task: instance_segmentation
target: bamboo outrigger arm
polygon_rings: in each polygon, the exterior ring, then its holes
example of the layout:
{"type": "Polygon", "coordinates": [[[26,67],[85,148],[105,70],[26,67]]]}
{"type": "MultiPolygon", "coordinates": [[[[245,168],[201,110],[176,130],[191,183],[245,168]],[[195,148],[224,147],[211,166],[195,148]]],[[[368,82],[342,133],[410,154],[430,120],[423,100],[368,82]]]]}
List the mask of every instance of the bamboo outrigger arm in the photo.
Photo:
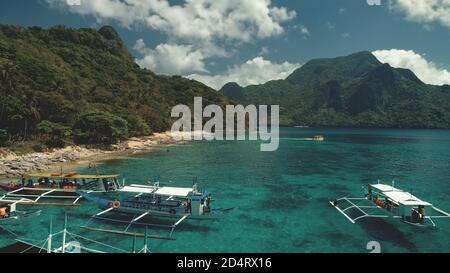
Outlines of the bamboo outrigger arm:
{"type": "Polygon", "coordinates": [[[345,197],[338,199],[335,201],[330,201],[329,203],[335,208],[350,221],[350,222],[354,224],[359,220],[366,218],[387,218],[390,216],[379,214],[370,214],[367,212],[363,210],[365,209],[381,209],[380,207],[376,206],[361,206],[354,203],[353,201],[357,200],[361,201],[363,200],[367,201],[367,199],[365,198],[350,198],[345,197]],[[355,209],[359,211],[362,215],[361,215],[357,217],[353,218],[346,212],[351,209],[355,209]],[[343,209],[339,208],[339,206],[333,202],[338,202],[344,201],[351,205],[343,209]]]}
{"type": "Polygon", "coordinates": [[[41,198],[45,197],[49,192],[46,192],[42,194],[37,196],[29,196],[32,197],[37,197],[33,199],[25,197],[17,197],[13,195],[8,194],[0,197],[0,204],[14,204],[18,205],[37,206],[44,206],[67,207],[71,207],[80,206],[80,204],[76,202],[68,203],[57,203],[39,202],[41,198]]]}
{"type": "Polygon", "coordinates": [[[85,226],[81,226],[81,228],[92,231],[121,235],[133,237],[139,237],[151,239],[170,240],[176,240],[176,238],[172,237],[167,237],[156,235],[149,235],[138,233],[136,233],[121,231],[106,229],[94,228],[85,226]]]}

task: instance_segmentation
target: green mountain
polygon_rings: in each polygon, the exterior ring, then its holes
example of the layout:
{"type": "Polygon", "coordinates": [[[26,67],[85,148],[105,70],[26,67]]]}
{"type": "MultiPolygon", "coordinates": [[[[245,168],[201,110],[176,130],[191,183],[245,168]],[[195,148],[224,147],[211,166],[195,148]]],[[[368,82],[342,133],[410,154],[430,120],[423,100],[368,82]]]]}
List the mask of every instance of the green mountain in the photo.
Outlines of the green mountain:
{"type": "Polygon", "coordinates": [[[159,76],[138,66],[113,27],[105,26],[98,30],[90,29],[70,29],[63,26],[57,26],[46,29],[38,27],[25,28],[9,25],[0,25],[0,142],[13,142],[19,140],[45,140],[50,144],[63,145],[62,140],[75,141],[81,143],[112,143],[126,137],[144,135],[157,131],[163,131],[169,129],[172,123],[170,116],[171,108],[178,104],[193,105],[193,96],[202,96],[205,103],[214,103],[222,106],[229,103],[229,99],[218,92],[198,82],[180,77],[159,76]]]}
{"type": "Polygon", "coordinates": [[[347,56],[329,59],[318,59],[310,61],[292,73],[289,77],[284,80],[271,81],[261,85],[254,85],[243,88],[235,84],[228,84],[221,89],[223,93],[244,104],[263,104],[280,105],[280,122],[284,125],[326,126],[341,127],[374,127],[397,128],[450,128],[450,86],[436,86],[424,84],[410,70],[393,68],[387,64],[382,64],[369,52],[361,52],[347,56]]]}

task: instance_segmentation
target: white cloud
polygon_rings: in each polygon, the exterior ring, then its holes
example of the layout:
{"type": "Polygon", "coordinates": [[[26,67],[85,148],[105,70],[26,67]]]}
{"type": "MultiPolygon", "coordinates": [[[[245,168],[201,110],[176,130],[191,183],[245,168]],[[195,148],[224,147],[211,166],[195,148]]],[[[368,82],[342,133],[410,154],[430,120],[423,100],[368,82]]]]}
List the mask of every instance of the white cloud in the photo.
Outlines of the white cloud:
{"type": "Polygon", "coordinates": [[[193,50],[192,46],[187,45],[169,44],[160,44],[154,49],[147,48],[143,40],[139,39],[134,47],[134,49],[141,53],[143,57],[135,61],[142,67],[148,68],[158,73],[172,75],[184,75],[185,73],[200,72],[206,72],[205,66],[203,61],[205,56],[198,50],[193,50]]]}
{"type": "Polygon", "coordinates": [[[224,85],[229,82],[237,82],[240,86],[245,86],[265,83],[270,80],[283,79],[290,75],[294,70],[300,67],[300,64],[295,64],[287,62],[281,63],[274,63],[259,56],[240,65],[235,65],[222,74],[215,75],[201,74],[193,74],[188,77],[202,82],[207,85],[216,89],[220,89],[224,85]]]}
{"type": "Polygon", "coordinates": [[[283,7],[272,6],[271,0],[254,0],[250,1],[232,0],[185,0],[181,5],[172,4],[167,0],[105,0],[85,1],[79,6],[70,6],[66,4],[66,0],[47,0],[52,6],[63,7],[74,13],[93,16],[100,22],[111,20],[119,21],[125,27],[142,26],[161,31],[173,38],[188,40],[212,40],[217,39],[234,40],[247,42],[253,39],[271,37],[281,34],[284,30],[280,23],[296,18],[296,12],[283,7]]]}
{"type": "Polygon", "coordinates": [[[280,22],[288,21],[294,19],[296,16],[297,15],[295,11],[290,11],[286,8],[284,7],[278,8],[280,7],[272,7],[274,8],[270,8],[270,13],[274,19],[280,22]]]}
{"type": "Polygon", "coordinates": [[[326,27],[330,30],[335,30],[336,26],[336,25],[330,22],[326,22],[326,27]]]}
{"type": "MultiPolygon", "coordinates": [[[[282,24],[295,18],[297,13],[284,7],[274,6],[271,0],[185,0],[178,4],[173,4],[166,0],[108,0],[82,1],[80,6],[68,6],[65,0],[46,0],[51,6],[67,10],[76,14],[94,16],[99,23],[114,21],[127,28],[148,29],[159,31],[167,36],[167,42],[159,45],[152,49],[144,48],[139,51],[142,55],[137,61],[140,65],[153,69],[158,73],[173,74],[188,74],[205,71],[204,60],[213,57],[227,57],[236,52],[239,47],[246,43],[250,43],[258,40],[277,36],[285,33],[282,24]]],[[[136,46],[144,42],[139,40],[136,46]]]]}
{"type": "Polygon", "coordinates": [[[296,25],[295,24],[294,29],[296,29],[303,35],[308,36],[310,35],[310,31],[309,30],[306,26],[302,25],[296,25]]]}
{"type": "Polygon", "coordinates": [[[263,47],[262,47],[258,55],[260,56],[269,54],[270,52],[269,48],[265,46],[263,47]]]}
{"type": "Polygon", "coordinates": [[[439,68],[437,65],[432,62],[428,61],[421,55],[411,50],[390,49],[392,50],[379,50],[372,52],[381,62],[390,64],[392,67],[409,69],[415,73],[417,77],[427,84],[440,85],[446,84],[450,84],[450,73],[448,70],[439,68]]]}
{"type": "Polygon", "coordinates": [[[407,20],[428,24],[426,23],[438,22],[447,27],[450,27],[450,0],[395,0],[392,5],[392,9],[405,13],[407,20]]]}

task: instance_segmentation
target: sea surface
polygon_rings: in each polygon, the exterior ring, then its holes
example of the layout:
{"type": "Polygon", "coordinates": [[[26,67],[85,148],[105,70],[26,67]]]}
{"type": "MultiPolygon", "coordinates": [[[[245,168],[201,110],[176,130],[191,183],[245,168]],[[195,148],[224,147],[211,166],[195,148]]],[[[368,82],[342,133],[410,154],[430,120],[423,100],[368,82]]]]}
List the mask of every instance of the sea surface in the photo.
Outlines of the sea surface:
{"type": "MultiPolygon", "coordinates": [[[[235,208],[232,212],[212,220],[186,220],[174,232],[175,241],[155,240],[148,241],[150,251],[155,252],[363,252],[371,252],[366,248],[369,242],[375,241],[380,244],[382,252],[450,252],[450,219],[436,220],[437,228],[418,228],[393,219],[364,220],[357,224],[352,224],[330,205],[327,201],[344,196],[360,197],[364,195],[363,187],[379,180],[389,184],[395,179],[395,186],[411,192],[418,197],[430,202],[445,210],[450,211],[450,131],[438,130],[386,130],[281,128],[280,146],[277,152],[261,152],[259,141],[236,141],[194,142],[184,145],[171,146],[148,154],[107,161],[97,166],[100,173],[120,173],[128,184],[146,184],[149,179],[159,176],[162,185],[190,187],[196,178],[200,187],[212,193],[215,207],[235,208]],[[306,139],[319,134],[325,136],[325,142],[315,142],[306,139]]],[[[124,230],[125,226],[90,220],[90,216],[101,211],[93,204],[83,200],[80,207],[68,208],[44,207],[42,215],[16,224],[5,225],[0,231],[0,247],[13,243],[16,236],[38,243],[47,237],[51,219],[53,231],[61,230],[67,212],[69,231],[108,244],[130,252],[134,244],[137,252],[143,247],[143,239],[92,232],[81,229],[81,225],[119,230],[124,230]]],[[[170,231],[166,228],[148,228],[148,234],[167,236],[170,231]]],[[[131,232],[145,233],[144,228],[134,228],[131,232]]],[[[79,172],[93,172],[93,169],[80,169],[79,172]]],[[[53,245],[57,245],[61,237],[56,236],[53,245]]],[[[119,252],[119,250],[96,247],[105,250],[119,252]]],[[[154,224],[158,219],[146,219],[154,224]]],[[[24,208],[30,210],[35,210],[40,208],[24,208]]]]}

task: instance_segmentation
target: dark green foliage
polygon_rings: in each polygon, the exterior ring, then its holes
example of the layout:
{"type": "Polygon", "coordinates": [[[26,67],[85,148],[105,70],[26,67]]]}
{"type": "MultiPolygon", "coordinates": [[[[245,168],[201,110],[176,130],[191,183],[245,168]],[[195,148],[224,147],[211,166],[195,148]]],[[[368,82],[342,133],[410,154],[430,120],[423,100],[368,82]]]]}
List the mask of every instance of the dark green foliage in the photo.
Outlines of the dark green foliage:
{"type": "Polygon", "coordinates": [[[320,59],[311,61],[295,71],[285,80],[271,81],[262,85],[256,85],[243,88],[229,83],[221,90],[226,94],[231,95],[241,103],[248,104],[280,104],[280,124],[286,125],[326,126],[341,127],[374,127],[403,128],[450,128],[450,86],[437,86],[427,85],[420,81],[410,70],[393,68],[387,64],[382,64],[369,52],[360,52],[349,56],[330,59],[320,59]]]}
{"type": "MultiPolygon", "coordinates": [[[[112,27],[103,27],[99,30],[89,29],[81,29],[77,30],[59,26],[43,29],[38,27],[24,28],[7,25],[0,25],[0,128],[6,129],[13,141],[42,139],[46,141],[60,139],[70,140],[70,136],[61,133],[59,126],[71,129],[80,122],[81,117],[88,111],[111,113],[127,122],[126,134],[114,126],[114,130],[106,132],[94,131],[104,129],[92,125],[90,135],[85,137],[90,141],[106,138],[110,141],[121,138],[125,135],[136,136],[168,130],[172,123],[170,112],[175,105],[180,104],[192,105],[194,96],[202,96],[206,101],[224,106],[230,99],[198,82],[179,77],[159,76],[148,70],[139,68],[117,33],[112,27]],[[98,133],[98,137],[93,136],[98,133]]],[[[103,124],[108,131],[113,128],[107,124],[103,124]]]]}
{"type": "Polygon", "coordinates": [[[95,144],[97,143],[112,144],[129,137],[128,125],[127,121],[108,112],[88,112],[90,113],[83,114],[73,128],[75,142],[82,144],[95,144]]]}
{"type": "Polygon", "coordinates": [[[228,83],[222,87],[221,92],[222,92],[227,96],[235,100],[236,101],[242,101],[244,98],[244,93],[243,95],[244,90],[245,89],[237,84],[238,83],[233,82],[232,83],[228,83]]]}
{"type": "Polygon", "coordinates": [[[42,140],[45,140],[45,144],[49,147],[54,148],[60,148],[64,147],[66,143],[65,140],[72,136],[72,132],[71,128],[62,124],[51,122],[47,120],[43,120],[37,125],[37,129],[40,134],[42,140]]]}
{"type": "Polygon", "coordinates": [[[1,129],[0,130],[0,146],[6,145],[5,144],[8,138],[8,135],[7,130],[1,129]]]}
{"type": "Polygon", "coordinates": [[[43,120],[45,121],[40,122],[37,126],[38,131],[42,134],[51,137],[65,138],[70,137],[72,133],[71,128],[70,128],[61,124],[51,122],[47,120],[43,120]]]}
{"type": "Polygon", "coordinates": [[[48,148],[45,144],[41,143],[37,143],[33,145],[32,146],[32,150],[35,152],[43,152],[48,148]]]}
{"type": "Polygon", "coordinates": [[[130,112],[121,114],[122,118],[127,121],[128,130],[130,135],[135,136],[143,136],[148,135],[152,133],[150,128],[146,122],[139,116],[135,114],[131,114],[130,112]]]}

